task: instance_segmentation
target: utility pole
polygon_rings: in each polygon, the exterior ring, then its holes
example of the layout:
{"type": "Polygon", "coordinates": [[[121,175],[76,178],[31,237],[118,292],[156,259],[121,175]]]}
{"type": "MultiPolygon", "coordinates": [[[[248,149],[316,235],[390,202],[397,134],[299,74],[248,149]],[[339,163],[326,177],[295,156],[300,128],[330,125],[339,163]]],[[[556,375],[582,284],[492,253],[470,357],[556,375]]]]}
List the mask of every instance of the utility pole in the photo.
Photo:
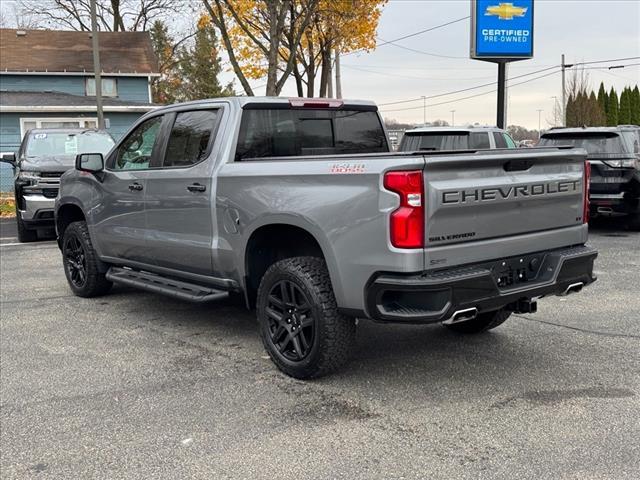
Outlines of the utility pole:
{"type": "Polygon", "coordinates": [[[540,141],[541,135],[541,113],[543,112],[542,108],[537,110],[538,114],[538,138],[540,141]]]}
{"type": "Polygon", "coordinates": [[[421,96],[421,97],[423,100],[423,125],[426,126],[426,96],[421,96]]]}
{"type": "Polygon", "coordinates": [[[452,118],[451,126],[454,126],[455,124],[454,115],[456,110],[451,110],[452,118]]]}
{"type": "Polygon", "coordinates": [[[96,0],[90,0],[91,17],[92,37],[93,63],[94,67],[95,88],[97,112],[98,128],[104,130],[105,126],[102,101],[101,80],[101,70],[99,52],[99,44],[96,9],[96,0]]]}
{"type": "Polygon", "coordinates": [[[335,66],[336,88],[336,99],[342,99],[341,76],[340,59],[340,55],[339,50],[340,49],[336,48],[335,53],[335,66]]]}
{"type": "Polygon", "coordinates": [[[565,74],[565,56],[563,53],[561,56],[561,64],[562,98],[562,126],[565,127],[566,125],[566,97],[565,74]]]}

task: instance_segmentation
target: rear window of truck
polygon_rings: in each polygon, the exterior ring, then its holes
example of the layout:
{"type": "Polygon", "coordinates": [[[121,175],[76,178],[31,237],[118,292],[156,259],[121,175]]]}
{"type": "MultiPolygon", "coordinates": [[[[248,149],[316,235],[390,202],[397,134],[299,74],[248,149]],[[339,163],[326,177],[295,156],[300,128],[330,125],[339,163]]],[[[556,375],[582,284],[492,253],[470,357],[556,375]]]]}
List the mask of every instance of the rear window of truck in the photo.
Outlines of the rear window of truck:
{"type": "Polygon", "coordinates": [[[461,131],[459,132],[421,132],[405,134],[400,149],[402,151],[415,151],[420,150],[429,151],[452,150],[483,149],[490,149],[489,133],[485,132],[475,132],[461,131]]]}
{"type": "Polygon", "coordinates": [[[578,148],[582,148],[586,150],[588,154],[613,154],[628,153],[626,145],[618,134],[613,132],[605,132],[581,133],[569,133],[543,134],[537,146],[562,146],[571,145],[578,148]]]}
{"type": "Polygon", "coordinates": [[[235,161],[241,161],[247,159],[265,159],[271,157],[290,157],[310,155],[326,155],[388,152],[389,148],[383,127],[376,112],[369,110],[342,109],[338,110],[316,109],[270,109],[245,109],[243,113],[236,152],[235,161]]]}

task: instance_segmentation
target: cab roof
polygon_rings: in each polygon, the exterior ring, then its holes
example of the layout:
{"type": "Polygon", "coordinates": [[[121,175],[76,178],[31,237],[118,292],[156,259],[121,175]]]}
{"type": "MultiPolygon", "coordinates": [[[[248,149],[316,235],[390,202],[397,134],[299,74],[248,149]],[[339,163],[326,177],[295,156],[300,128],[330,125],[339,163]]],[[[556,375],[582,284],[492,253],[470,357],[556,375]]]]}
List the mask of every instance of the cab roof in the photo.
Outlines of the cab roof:
{"type": "Polygon", "coordinates": [[[476,132],[486,132],[493,131],[504,132],[506,131],[495,126],[465,126],[461,127],[453,126],[431,126],[429,127],[419,127],[408,130],[405,131],[405,134],[428,133],[438,133],[469,132],[467,133],[476,132]]]}

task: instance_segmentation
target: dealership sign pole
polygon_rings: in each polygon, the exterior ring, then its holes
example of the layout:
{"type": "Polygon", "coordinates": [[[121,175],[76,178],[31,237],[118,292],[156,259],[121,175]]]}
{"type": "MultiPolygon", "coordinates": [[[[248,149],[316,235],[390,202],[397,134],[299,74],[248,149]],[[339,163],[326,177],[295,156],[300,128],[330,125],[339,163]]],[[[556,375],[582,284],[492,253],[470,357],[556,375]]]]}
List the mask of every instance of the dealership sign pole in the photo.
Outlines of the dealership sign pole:
{"type": "Polygon", "coordinates": [[[470,58],[498,64],[497,115],[497,127],[506,128],[506,90],[507,64],[513,61],[529,59],[533,57],[533,25],[534,11],[533,0],[515,0],[511,2],[501,2],[494,0],[471,0],[471,43],[470,58]]]}

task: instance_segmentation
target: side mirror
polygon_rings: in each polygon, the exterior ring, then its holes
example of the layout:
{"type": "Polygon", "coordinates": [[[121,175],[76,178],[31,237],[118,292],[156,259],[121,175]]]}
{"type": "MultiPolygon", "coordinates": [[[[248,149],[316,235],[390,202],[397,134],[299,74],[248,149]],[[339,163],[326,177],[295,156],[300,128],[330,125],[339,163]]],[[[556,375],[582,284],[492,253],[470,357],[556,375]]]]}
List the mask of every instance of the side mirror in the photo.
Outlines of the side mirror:
{"type": "Polygon", "coordinates": [[[102,172],[104,168],[104,161],[102,153],[83,153],[76,156],[75,166],[76,170],[83,171],[91,173],[95,173],[102,172]]]}
{"type": "Polygon", "coordinates": [[[15,153],[11,152],[0,153],[0,161],[3,162],[11,164],[14,168],[16,165],[16,157],[15,153]]]}

